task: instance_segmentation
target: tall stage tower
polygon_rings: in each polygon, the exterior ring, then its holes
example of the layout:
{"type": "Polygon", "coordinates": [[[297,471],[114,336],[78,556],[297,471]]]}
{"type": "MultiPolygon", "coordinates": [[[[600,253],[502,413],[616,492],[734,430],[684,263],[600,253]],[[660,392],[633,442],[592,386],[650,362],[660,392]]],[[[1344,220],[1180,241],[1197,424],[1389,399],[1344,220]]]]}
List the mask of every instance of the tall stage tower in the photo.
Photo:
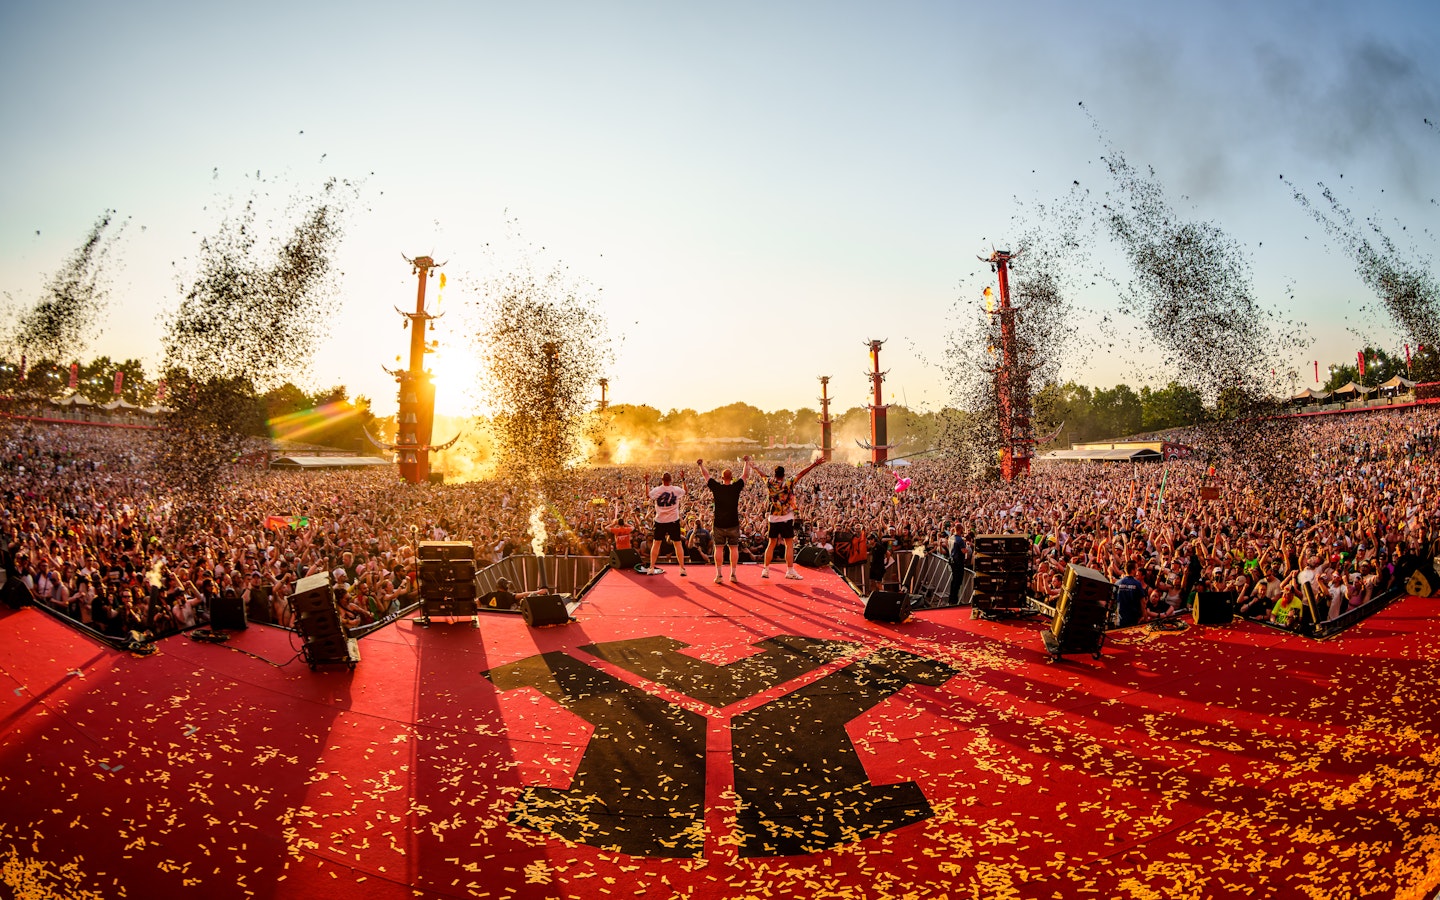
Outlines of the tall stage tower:
{"type": "Polygon", "coordinates": [[[395,445],[400,473],[404,480],[412,484],[428,482],[430,474],[429,456],[433,434],[434,412],[434,386],[430,373],[424,369],[424,358],[428,348],[426,340],[429,320],[433,318],[425,309],[426,283],[440,266],[430,256],[419,256],[407,259],[418,279],[415,310],[411,314],[396,308],[406,319],[411,332],[409,368],[392,372],[398,383],[399,404],[395,445]]]}
{"type": "Polygon", "coordinates": [[[821,449],[822,459],[826,462],[831,462],[833,454],[832,421],[829,411],[828,383],[831,377],[827,376],[818,376],[822,389],[822,395],[819,399],[821,404],[821,415],[818,421],[821,426],[821,449]]]}
{"type": "Polygon", "coordinates": [[[884,341],[872,339],[867,342],[873,369],[867,374],[872,383],[873,401],[868,407],[870,414],[871,437],[870,441],[871,465],[881,466],[886,464],[889,449],[887,432],[886,415],[887,405],[883,403],[881,386],[886,373],[879,369],[879,353],[884,341]]]}
{"type": "MultiPolygon", "coordinates": [[[[1017,309],[1011,304],[1008,277],[1009,264],[1017,254],[996,249],[987,260],[997,275],[999,291],[999,303],[986,302],[993,326],[998,324],[1001,359],[995,370],[996,380],[998,425],[1001,442],[1000,468],[1002,477],[1008,482],[1018,475],[1028,474],[1035,446],[1031,415],[1029,370],[1016,337],[1017,309]]],[[[985,292],[989,301],[990,288],[985,292]]]]}

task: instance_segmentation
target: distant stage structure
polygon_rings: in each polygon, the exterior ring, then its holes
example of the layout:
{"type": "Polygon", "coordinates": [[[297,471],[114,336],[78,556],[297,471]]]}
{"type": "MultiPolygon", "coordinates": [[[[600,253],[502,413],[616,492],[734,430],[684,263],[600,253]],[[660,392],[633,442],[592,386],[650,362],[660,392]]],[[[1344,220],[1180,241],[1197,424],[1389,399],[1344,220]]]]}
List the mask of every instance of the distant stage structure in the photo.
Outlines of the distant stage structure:
{"type": "Polygon", "coordinates": [[[377,440],[366,431],[366,435],[378,448],[395,453],[401,477],[411,485],[431,481],[429,458],[431,452],[447,449],[459,439],[459,433],[446,444],[432,445],[434,414],[434,385],[431,375],[424,367],[424,358],[428,348],[426,340],[428,321],[434,317],[425,311],[426,282],[442,264],[436,264],[429,255],[412,258],[404,257],[418,278],[415,312],[411,313],[395,308],[407,320],[406,325],[411,331],[409,369],[400,370],[384,369],[396,378],[398,386],[398,404],[395,441],[389,445],[377,440]]]}
{"type": "Polygon", "coordinates": [[[992,340],[992,346],[999,346],[1000,359],[994,370],[1000,443],[1000,472],[1005,481],[1029,473],[1031,460],[1034,455],[1035,441],[1031,419],[1031,397],[1029,379],[1029,361],[1024,359],[1016,337],[1016,322],[1018,310],[1011,305],[1008,272],[1010,262],[1017,255],[997,249],[984,261],[989,262],[997,275],[999,291],[998,304],[994,299],[990,287],[985,288],[986,308],[990,318],[992,330],[998,330],[998,340],[992,340]]]}
{"type": "Polygon", "coordinates": [[[833,423],[829,411],[830,398],[828,396],[828,384],[831,376],[818,376],[822,389],[822,394],[819,399],[821,404],[821,415],[818,421],[821,426],[821,450],[822,458],[827,462],[832,461],[833,453],[832,428],[833,423]]]}
{"type": "Polygon", "coordinates": [[[872,366],[871,371],[867,374],[872,384],[873,403],[869,404],[871,433],[868,447],[871,454],[871,466],[882,466],[886,464],[890,447],[888,443],[886,413],[888,406],[882,402],[882,386],[885,373],[879,369],[879,352],[885,340],[870,339],[867,343],[869,349],[872,366]]]}

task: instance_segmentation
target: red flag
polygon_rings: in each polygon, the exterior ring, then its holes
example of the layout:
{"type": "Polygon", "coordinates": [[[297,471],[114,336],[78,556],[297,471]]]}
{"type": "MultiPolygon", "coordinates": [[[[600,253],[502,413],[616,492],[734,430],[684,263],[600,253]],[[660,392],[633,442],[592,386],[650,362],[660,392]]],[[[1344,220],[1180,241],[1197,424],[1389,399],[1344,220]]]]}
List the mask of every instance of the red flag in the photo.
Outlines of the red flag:
{"type": "Polygon", "coordinates": [[[1411,365],[1411,358],[1410,349],[1408,343],[1405,344],[1407,371],[1411,365]]]}
{"type": "Polygon", "coordinates": [[[159,380],[156,401],[157,404],[163,403],[167,390],[167,381],[163,378],[159,380]]]}
{"type": "Polygon", "coordinates": [[[1363,351],[1357,352],[1358,368],[1358,373],[1361,378],[1363,378],[1365,374],[1365,359],[1363,351]]]}
{"type": "Polygon", "coordinates": [[[114,395],[117,397],[121,396],[123,388],[123,381],[124,375],[123,370],[117,370],[114,379],[114,395]]]}
{"type": "Polygon", "coordinates": [[[26,378],[27,363],[27,359],[26,355],[22,354],[19,368],[18,379],[19,381],[24,382],[26,378]]]}
{"type": "Polygon", "coordinates": [[[70,390],[75,390],[78,386],[78,363],[72,363],[70,367],[69,379],[68,386],[70,390]]]}
{"type": "Polygon", "coordinates": [[[1316,383],[1319,383],[1318,360],[1314,362],[1315,372],[1315,379],[1316,383]]]}

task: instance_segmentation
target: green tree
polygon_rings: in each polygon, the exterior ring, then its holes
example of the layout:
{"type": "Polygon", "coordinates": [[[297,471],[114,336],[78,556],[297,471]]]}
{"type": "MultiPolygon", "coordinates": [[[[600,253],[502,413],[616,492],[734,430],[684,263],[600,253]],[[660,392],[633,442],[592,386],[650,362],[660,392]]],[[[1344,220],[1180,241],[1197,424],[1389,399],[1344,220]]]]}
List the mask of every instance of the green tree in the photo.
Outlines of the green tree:
{"type": "Polygon", "coordinates": [[[1140,397],[1142,408],[1142,431],[1151,432],[1197,424],[1205,417],[1205,409],[1202,397],[1197,389],[1171,381],[1166,387],[1156,390],[1146,387],[1141,388],[1140,397]]]}
{"type": "Polygon", "coordinates": [[[1142,428],[1142,404],[1140,398],[1128,385],[1122,383],[1110,389],[1096,389],[1092,396],[1092,415],[1101,438],[1119,438],[1137,434],[1142,428]]]}

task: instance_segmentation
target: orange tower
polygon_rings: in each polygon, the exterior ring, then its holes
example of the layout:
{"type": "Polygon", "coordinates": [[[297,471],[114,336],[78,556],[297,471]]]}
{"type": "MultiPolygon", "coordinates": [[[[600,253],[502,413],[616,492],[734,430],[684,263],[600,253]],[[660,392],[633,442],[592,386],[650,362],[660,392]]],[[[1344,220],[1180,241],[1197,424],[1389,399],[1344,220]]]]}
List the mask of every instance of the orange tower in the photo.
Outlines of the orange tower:
{"type": "Polygon", "coordinates": [[[987,309],[993,322],[998,322],[1001,359],[995,371],[996,379],[998,422],[1001,439],[1000,469],[1003,478],[1008,482],[1018,475],[1028,474],[1035,444],[1031,421],[1028,371],[1020,359],[1015,330],[1017,309],[1011,305],[1008,278],[1009,263],[1016,255],[1006,251],[995,250],[987,260],[997,274],[999,293],[998,305],[987,309]]]}
{"type": "Polygon", "coordinates": [[[412,259],[406,258],[418,280],[415,310],[410,313],[397,309],[406,319],[411,332],[409,369],[392,372],[398,383],[399,404],[395,448],[401,477],[410,484],[425,483],[430,477],[429,453],[432,449],[435,392],[431,375],[424,367],[424,358],[428,348],[426,339],[429,319],[436,318],[425,311],[426,282],[440,266],[430,256],[419,256],[412,259]]]}

